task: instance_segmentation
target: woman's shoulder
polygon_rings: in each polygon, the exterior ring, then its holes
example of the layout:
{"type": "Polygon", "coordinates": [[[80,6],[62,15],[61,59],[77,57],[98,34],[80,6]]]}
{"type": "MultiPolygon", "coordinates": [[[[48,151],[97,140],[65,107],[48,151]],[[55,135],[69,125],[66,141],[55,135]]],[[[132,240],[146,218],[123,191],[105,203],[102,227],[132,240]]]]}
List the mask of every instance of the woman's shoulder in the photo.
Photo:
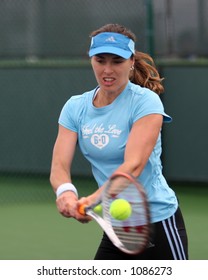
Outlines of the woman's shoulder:
{"type": "Polygon", "coordinates": [[[135,97],[139,97],[142,98],[140,97],[152,98],[156,97],[157,98],[159,97],[158,94],[148,88],[144,87],[142,87],[139,85],[132,83],[130,83],[130,88],[132,92],[135,97]]]}
{"type": "Polygon", "coordinates": [[[71,96],[65,103],[61,111],[59,119],[59,123],[68,128],[74,131],[77,131],[77,127],[80,119],[83,115],[85,111],[89,104],[91,97],[93,94],[93,90],[91,91],[89,91],[82,94],[76,95],[71,96]]]}
{"type": "Polygon", "coordinates": [[[164,107],[159,95],[153,91],[147,88],[137,85],[131,84],[131,89],[133,94],[133,98],[132,105],[135,110],[134,112],[140,112],[142,116],[155,113],[162,114],[164,117],[164,122],[169,122],[173,119],[172,118],[164,112],[164,107]]]}
{"type": "Polygon", "coordinates": [[[94,90],[87,91],[81,94],[73,95],[68,99],[67,103],[75,104],[75,103],[77,104],[78,103],[82,104],[81,103],[85,104],[89,99],[90,101],[93,95],[95,90],[93,89],[94,90]]]}
{"type": "Polygon", "coordinates": [[[86,107],[88,107],[93,97],[94,91],[95,90],[89,90],[91,91],[87,91],[81,94],[73,95],[66,101],[62,109],[62,113],[66,113],[68,115],[79,116],[84,111],[86,107]]]}

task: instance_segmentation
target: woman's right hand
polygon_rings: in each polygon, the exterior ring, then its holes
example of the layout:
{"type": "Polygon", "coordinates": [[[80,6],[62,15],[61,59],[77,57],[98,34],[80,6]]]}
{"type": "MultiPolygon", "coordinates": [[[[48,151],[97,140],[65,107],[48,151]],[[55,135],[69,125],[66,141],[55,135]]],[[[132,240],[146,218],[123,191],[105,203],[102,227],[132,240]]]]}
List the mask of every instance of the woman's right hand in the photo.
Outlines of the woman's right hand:
{"type": "Polygon", "coordinates": [[[74,218],[80,222],[82,223],[86,223],[92,220],[92,218],[86,215],[83,215],[79,213],[78,209],[79,203],[78,204],[78,199],[75,193],[71,191],[67,191],[63,193],[56,199],[56,204],[59,212],[65,217],[70,218],[74,218]]]}

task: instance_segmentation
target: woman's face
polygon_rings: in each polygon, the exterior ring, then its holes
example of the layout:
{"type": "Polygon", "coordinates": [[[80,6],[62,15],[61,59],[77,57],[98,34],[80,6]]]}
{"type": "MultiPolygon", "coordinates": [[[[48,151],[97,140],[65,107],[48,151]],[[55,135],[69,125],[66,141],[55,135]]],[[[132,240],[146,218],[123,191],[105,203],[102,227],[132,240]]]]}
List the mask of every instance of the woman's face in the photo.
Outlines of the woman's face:
{"type": "Polygon", "coordinates": [[[118,94],[122,92],[126,86],[129,80],[129,74],[131,70],[131,66],[132,66],[134,62],[133,59],[125,59],[119,56],[112,54],[98,54],[100,55],[93,56],[91,60],[92,67],[97,81],[99,85],[101,90],[106,93],[111,93],[118,94]]]}

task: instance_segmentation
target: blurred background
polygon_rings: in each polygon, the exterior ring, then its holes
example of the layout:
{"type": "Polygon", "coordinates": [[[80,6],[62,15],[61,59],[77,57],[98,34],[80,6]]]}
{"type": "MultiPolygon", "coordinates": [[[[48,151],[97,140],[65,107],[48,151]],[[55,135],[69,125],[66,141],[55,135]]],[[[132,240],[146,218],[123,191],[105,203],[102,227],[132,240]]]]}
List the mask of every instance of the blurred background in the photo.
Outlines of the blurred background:
{"type": "MultiPolygon", "coordinates": [[[[186,221],[190,242],[190,259],[208,259],[208,246],[206,242],[207,223],[208,175],[207,167],[208,113],[207,107],[208,101],[208,1],[202,0],[118,0],[114,1],[106,0],[0,0],[0,171],[0,217],[1,221],[0,234],[0,259],[92,259],[101,235],[100,229],[93,223],[83,226],[74,221],[62,218],[57,212],[55,204],[55,197],[48,181],[50,169],[52,151],[57,132],[57,123],[61,108],[70,96],[82,93],[95,87],[96,83],[89,62],[87,53],[90,42],[89,33],[107,23],[120,23],[131,29],[137,36],[136,49],[150,54],[155,60],[157,67],[164,78],[165,93],[161,97],[167,113],[173,117],[173,122],[163,126],[163,160],[164,173],[169,183],[177,192],[186,221]],[[85,240],[82,233],[85,229],[85,240]]],[[[92,178],[90,167],[77,149],[72,170],[74,181],[81,195],[86,195],[97,188],[92,178]]]]}

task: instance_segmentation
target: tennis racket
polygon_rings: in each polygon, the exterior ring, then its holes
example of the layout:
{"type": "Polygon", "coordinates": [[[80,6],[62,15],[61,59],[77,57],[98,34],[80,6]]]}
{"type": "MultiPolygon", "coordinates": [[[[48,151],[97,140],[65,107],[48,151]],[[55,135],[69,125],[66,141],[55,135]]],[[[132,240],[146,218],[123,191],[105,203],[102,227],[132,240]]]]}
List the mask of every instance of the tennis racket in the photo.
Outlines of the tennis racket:
{"type": "Polygon", "coordinates": [[[150,215],[148,201],[143,186],[135,180],[135,178],[128,174],[120,172],[117,172],[112,175],[107,182],[102,193],[99,201],[95,204],[89,206],[81,205],[79,211],[81,214],[90,216],[100,225],[114,245],[122,251],[129,254],[139,254],[149,245],[150,225],[150,215]],[[111,203],[117,199],[125,199],[131,206],[132,213],[126,220],[119,220],[112,217],[110,211],[111,203]],[[102,215],[98,215],[94,210],[95,206],[99,204],[102,204],[102,215]]]}

